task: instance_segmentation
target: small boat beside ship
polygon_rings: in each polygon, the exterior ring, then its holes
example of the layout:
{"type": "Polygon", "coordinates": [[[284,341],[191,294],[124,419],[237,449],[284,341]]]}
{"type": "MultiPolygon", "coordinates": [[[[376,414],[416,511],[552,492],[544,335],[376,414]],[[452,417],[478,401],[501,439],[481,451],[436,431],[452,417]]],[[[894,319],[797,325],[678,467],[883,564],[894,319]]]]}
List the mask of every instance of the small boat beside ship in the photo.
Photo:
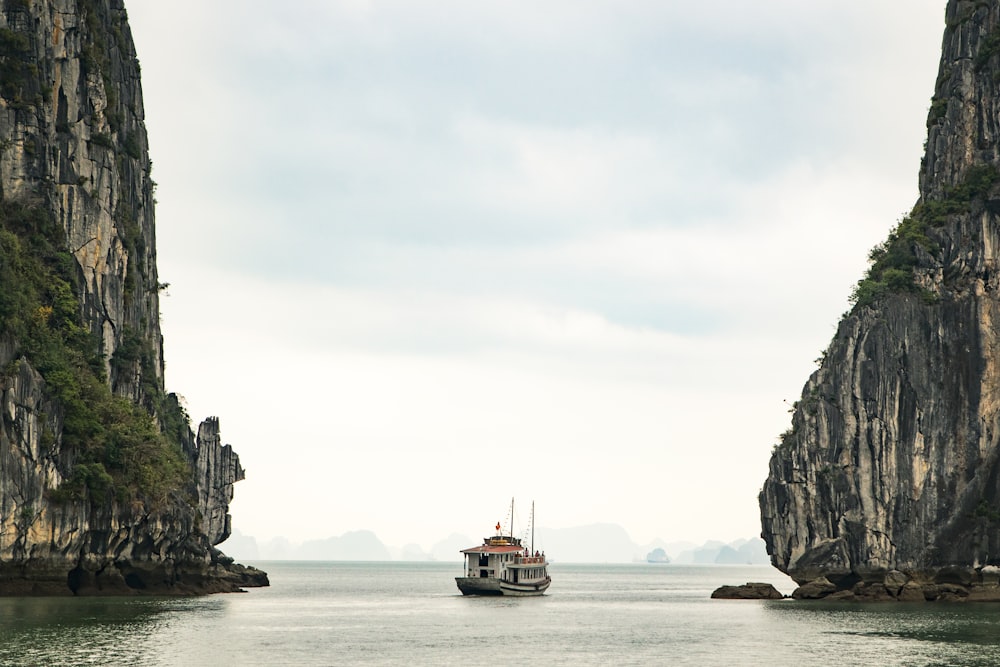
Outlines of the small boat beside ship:
{"type": "MultiPolygon", "coordinates": [[[[460,551],[465,555],[465,576],[456,577],[456,583],[463,595],[539,596],[543,594],[552,582],[547,572],[547,562],[544,552],[532,551],[534,540],[534,506],[532,506],[532,538],[530,547],[522,546],[522,540],[510,534],[504,535],[500,523],[496,524],[496,535],[484,538],[483,544],[460,551]]],[[[513,500],[511,506],[511,527],[513,524],[513,500]]]]}

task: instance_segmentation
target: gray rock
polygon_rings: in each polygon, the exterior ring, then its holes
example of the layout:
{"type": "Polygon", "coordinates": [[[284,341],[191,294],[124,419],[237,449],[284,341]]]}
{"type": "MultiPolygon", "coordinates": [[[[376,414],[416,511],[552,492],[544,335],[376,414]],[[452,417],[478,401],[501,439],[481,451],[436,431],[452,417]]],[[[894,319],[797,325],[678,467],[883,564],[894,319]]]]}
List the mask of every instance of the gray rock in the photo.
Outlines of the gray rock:
{"type": "Polygon", "coordinates": [[[909,580],[909,577],[905,574],[896,570],[892,570],[886,574],[883,582],[886,589],[892,596],[897,596],[901,590],[909,580]]]}
{"type": "Polygon", "coordinates": [[[792,596],[795,599],[805,600],[820,599],[824,598],[837,591],[837,586],[825,578],[821,577],[800,586],[793,591],[792,596]]]}
{"type": "MultiPolygon", "coordinates": [[[[7,4],[0,16],[0,28],[24,39],[16,59],[26,64],[18,98],[0,98],[0,194],[3,202],[47,211],[64,234],[66,266],[77,276],[79,306],[84,326],[95,336],[108,385],[114,393],[152,411],[164,389],[153,193],[138,64],[122,0],[36,0],[7,4]],[[138,344],[146,355],[119,354],[138,344]]],[[[75,453],[62,445],[63,411],[38,371],[19,352],[18,342],[0,338],[0,594],[191,593],[238,590],[242,586],[267,584],[265,573],[237,565],[213,548],[230,534],[229,506],[233,484],[244,477],[237,455],[219,437],[218,420],[212,417],[200,425],[197,436],[189,429],[180,436],[192,473],[188,483],[162,499],[93,497],[56,504],[49,496],[73,470],[75,453]]]]}
{"type": "Polygon", "coordinates": [[[983,586],[1000,586],[1000,568],[993,566],[987,566],[980,569],[980,581],[983,586]]]}
{"type": "Polygon", "coordinates": [[[896,596],[899,601],[906,602],[922,602],[926,600],[926,597],[922,586],[915,582],[909,581],[898,592],[896,596]]]}
{"type": "MultiPolygon", "coordinates": [[[[939,588],[926,590],[931,599],[965,599],[981,583],[980,567],[1000,565],[1000,330],[1000,134],[1000,59],[989,38],[1000,31],[1000,4],[950,1],[936,92],[929,117],[926,152],[920,171],[920,198],[912,216],[896,236],[893,253],[881,266],[892,267],[899,282],[893,288],[886,273],[873,272],[869,284],[883,290],[845,314],[818,368],[806,382],[789,429],[775,449],[760,499],[762,531],[773,564],[801,585],[823,575],[840,588],[881,579],[884,573],[897,569],[922,582],[937,582],[939,588]]],[[[888,592],[904,590],[894,578],[888,592]]]]}
{"type": "Polygon", "coordinates": [[[741,599],[768,600],[783,599],[784,597],[771,583],[749,582],[740,586],[727,585],[721,586],[710,595],[714,599],[741,599]]]}
{"type": "Polygon", "coordinates": [[[882,583],[870,583],[860,582],[852,589],[856,600],[866,602],[880,602],[891,601],[896,599],[895,595],[882,583]]]}

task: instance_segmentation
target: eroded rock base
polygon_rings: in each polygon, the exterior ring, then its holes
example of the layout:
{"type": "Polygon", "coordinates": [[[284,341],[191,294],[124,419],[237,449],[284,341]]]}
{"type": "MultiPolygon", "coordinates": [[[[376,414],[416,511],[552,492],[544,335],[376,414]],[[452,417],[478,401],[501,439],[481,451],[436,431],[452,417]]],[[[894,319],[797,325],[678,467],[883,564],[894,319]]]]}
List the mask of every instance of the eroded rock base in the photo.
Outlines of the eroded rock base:
{"type": "Polygon", "coordinates": [[[0,597],[30,596],[106,596],[141,595],[186,596],[219,593],[241,592],[246,588],[270,586],[267,574],[256,568],[235,563],[220,553],[220,557],[209,563],[140,562],[120,561],[112,563],[79,563],[40,561],[29,561],[22,563],[0,562],[0,597]]]}
{"type": "Polygon", "coordinates": [[[967,601],[1000,602],[1000,568],[990,566],[979,569],[948,568],[932,572],[906,573],[895,570],[888,571],[880,578],[851,582],[846,578],[835,584],[825,577],[819,577],[802,584],[791,594],[793,599],[856,602],[935,602],[963,602],[967,601]]]}

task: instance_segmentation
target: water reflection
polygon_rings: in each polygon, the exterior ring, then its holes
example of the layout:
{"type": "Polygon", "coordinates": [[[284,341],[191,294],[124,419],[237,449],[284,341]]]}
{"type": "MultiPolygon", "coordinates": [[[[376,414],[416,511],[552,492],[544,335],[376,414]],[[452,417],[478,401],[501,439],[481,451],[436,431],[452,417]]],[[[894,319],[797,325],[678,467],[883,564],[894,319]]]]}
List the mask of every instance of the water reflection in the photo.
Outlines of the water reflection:
{"type": "Polygon", "coordinates": [[[830,643],[842,646],[847,654],[856,654],[859,647],[865,647],[866,655],[907,656],[898,663],[891,658],[882,664],[941,665],[975,667],[1000,664],[1000,603],[875,603],[871,604],[800,602],[785,602],[767,603],[766,611],[783,625],[801,636],[825,636],[830,643]]]}
{"type": "Polygon", "coordinates": [[[144,649],[141,638],[151,635],[174,601],[148,598],[47,598],[0,598],[0,665],[62,665],[133,664],[144,649]]]}
{"type": "Polygon", "coordinates": [[[0,598],[0,633],[10,630],[23,630],[32,626],[58,623],[72,626],[106,622],[110,619],[126,622],[138,621],[158,612],[157,601],[152,599],[119,598],[38,597],[40,598],[0,598]]]}

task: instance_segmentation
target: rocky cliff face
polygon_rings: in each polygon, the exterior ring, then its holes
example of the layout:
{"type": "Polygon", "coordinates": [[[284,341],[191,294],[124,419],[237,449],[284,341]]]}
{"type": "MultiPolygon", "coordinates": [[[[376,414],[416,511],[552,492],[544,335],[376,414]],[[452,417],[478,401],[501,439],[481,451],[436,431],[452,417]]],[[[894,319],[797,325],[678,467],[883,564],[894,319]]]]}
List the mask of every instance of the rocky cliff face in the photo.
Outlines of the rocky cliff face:
{"type": "Polygon", "coordinates": [[[155,245],[153,189],[137,60],[122,0],[0,0],[0,257],[0,325],[0,593],[212,592],[268,583],[262,572],[236,565],[213,547],[229,536],[232,484],[244,477],[237,455],[220,441],[217,418],[202,423],[196,438],[175,398],[164,393],[155,245]]]}
{"type": "Polygon", "coordinates": [[[928,142],[920,173],[920,198],[912,213],[872,255],[872,270],[858,285],[855,306],[842,322],[819,367],[806,384],[787,431],[771,457],[769,476],[760,495],[763,533],[773,564],[802,584],[799,596],[922,599],[961,597],[1000,598],[1000,562],[1000,244],[1000,2],[949,1],[940,70],[928,119],[928,142]]]}

